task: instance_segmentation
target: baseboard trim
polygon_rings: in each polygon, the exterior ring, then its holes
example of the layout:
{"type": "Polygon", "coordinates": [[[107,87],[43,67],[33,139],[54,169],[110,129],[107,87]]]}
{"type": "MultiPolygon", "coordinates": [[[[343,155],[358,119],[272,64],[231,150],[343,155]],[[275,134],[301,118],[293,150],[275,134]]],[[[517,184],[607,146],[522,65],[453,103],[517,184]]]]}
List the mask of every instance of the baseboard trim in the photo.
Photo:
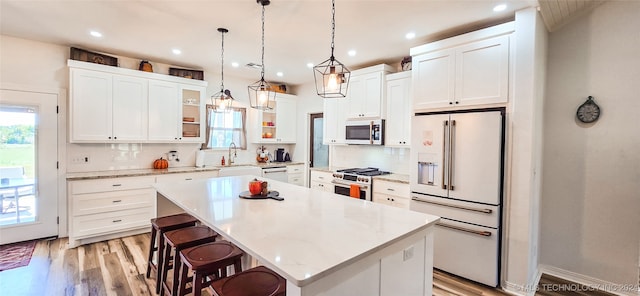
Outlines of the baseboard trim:
{"type": "MultiPolygon", "coordinates": [[[[554,276],[580,284],[591,287],[601,288],[610,287],[607,289],[601,289],[605,292],[617,295],[626,296],[636,296],[640,295],[640,286],[638,285],[634,286],[635,290],[631,289],[627,291],[621,290],[628,287],[620,287],[620,285],[599,279],[577,273],[569,271],[556,267],[545,265],[540,265],[539,268],[541,274],[544,273],[554,276]]],[[[539,277],[537,283],[539,282],[539,277]]]]}
{"type": "Polygon", "coordinates": [[[527,292],[527,290],[524,286],[512,283],[505,281],[503,287],[503,291],[509,294],[517,296],[523,296],[532,295],[527,292]]]}

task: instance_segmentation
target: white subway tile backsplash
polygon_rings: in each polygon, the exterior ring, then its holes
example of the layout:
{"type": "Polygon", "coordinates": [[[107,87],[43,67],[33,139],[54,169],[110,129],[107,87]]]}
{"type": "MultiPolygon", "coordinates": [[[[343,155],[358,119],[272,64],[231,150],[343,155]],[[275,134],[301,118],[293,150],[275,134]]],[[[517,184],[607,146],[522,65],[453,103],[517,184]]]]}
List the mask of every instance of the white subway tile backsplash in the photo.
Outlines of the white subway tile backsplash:
{"type": "Polygon", "coordinates": [[[409,174],[410,169],[409,148],[391,148],[380,146],[356,145],[348,145],[346,146],[333,146],[330,152],[330,165],[334,167],[376,167],[382,170],[400,174],[409,174]]]}

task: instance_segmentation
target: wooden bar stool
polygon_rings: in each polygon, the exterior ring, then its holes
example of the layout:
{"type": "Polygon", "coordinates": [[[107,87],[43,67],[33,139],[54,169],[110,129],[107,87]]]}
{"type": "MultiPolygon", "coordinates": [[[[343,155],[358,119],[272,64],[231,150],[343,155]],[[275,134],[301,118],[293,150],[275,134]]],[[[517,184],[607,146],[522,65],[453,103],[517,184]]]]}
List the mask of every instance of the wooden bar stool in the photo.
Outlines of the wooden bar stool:
{"type": "Polygon", "coordinates": [[[169,295],[174,295],[177,290],[179,273],[176,269],[181,266],[179,252],[184,249],[211,242],[214,242],[216,237],[218,234],[206,226],[201,225],[199,226],[193,226],[167,232],[164,235],[165,245],[163,259],[163,263],[160,267],[161,282],[162,286],[159,292],[163,296],[165,292],[169,295]],[[174,269],[172,288],[170,290],[166,281],[168,276],[168,272],[170,269],[174,269]],[[171,256],[172,251],[174,251],[175,256],[171,256]],[[171,259],[173,259],[173,263],[171,263],[171,259]]]}
{"type": "Polygon", "coordinates": [[[221,296],[247,296],[251,295],[280,296],[286,295],[286,280],[270,269],[263,266],[259,266],[213,282],[211,285],[216,295],[221,296]]]}
{"type": "MultiPolygon", "coordinates": [[[[182,264],[180,270],[179,286],[177,295],[181,296],[193,292],[193,296],[200,296],[203,288],[208,287],[213,281],[227,276],[227,266],[234,266],[234,273],[239,273],[241,270],[241,259],[243,255],[243,251],[228,241],[217,241],[186,249],[180,251],[180,256],[182,264]],[[188,274],[189,270],[193,270],[193,274],[190,278],[188,274]],[[191,287],[187,287],[187,282],[192,282],[191,287]]],[[[175,268],[174,272],[179,270],[175,268]]]]}
{"type": "Polygon", "coordinates": [[[164,249],[164,234],[165,232],[192,226],[195,226],[198,220],[189,214],[185,213],[151,219],[151,223],[152,227],[151,232],[151,238],[148,255],[148,264],[146,273],[146,277],[149,279],[152,268],[156,274],[156,293],[160,293],[160,274],[158,271],[158,266],[162,266],[163,262],[163,257],[162,256],[164,249]],[[154,254],[157,250],[158,254],[158,262],[156,265],[153,261],[154,254]]]}

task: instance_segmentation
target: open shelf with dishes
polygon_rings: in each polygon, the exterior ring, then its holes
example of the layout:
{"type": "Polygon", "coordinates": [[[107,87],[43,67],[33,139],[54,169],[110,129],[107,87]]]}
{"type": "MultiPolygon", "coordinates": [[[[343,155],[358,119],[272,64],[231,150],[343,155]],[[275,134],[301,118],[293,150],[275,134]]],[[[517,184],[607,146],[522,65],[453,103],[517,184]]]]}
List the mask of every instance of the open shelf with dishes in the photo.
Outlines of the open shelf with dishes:
{"type": "Polygon", "coordinates": [[[200,132],[201,134],[201,101],[200,103],[201,92],[197,90],[191,89],[182,89],[182,136],[184,138],[197,138],[201,137],[200,132]]]}

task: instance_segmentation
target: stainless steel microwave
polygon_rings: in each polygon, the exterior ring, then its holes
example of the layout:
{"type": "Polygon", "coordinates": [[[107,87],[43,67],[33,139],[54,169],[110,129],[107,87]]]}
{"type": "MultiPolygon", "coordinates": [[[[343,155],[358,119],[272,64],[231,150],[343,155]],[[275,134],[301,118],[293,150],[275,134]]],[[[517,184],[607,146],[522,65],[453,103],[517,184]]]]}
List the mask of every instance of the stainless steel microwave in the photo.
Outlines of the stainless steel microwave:
{"type": "Polygon", "coordinates": [[[384,145],[384,119],[377,119],[375,120],[368,120],[346,121],[345,126],[345,139],[347,144],[376,145],[384,145]]]}

